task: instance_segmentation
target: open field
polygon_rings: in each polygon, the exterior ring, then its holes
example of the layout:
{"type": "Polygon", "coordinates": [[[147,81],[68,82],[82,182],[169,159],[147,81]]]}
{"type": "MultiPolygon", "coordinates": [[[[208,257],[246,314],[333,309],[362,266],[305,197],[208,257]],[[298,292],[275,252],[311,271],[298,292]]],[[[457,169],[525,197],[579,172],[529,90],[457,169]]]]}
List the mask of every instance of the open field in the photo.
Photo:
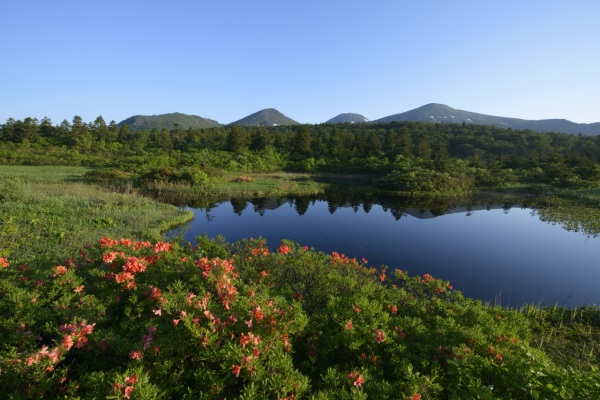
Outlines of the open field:
{"type": "Polygon", "coordinates": [[[122,237],[132,237],[140,239],[157,239],[164,232],[174,226],[190,219],[191,215],[173,206],[160,203],[134,193],[115,193],[84,182],[82,178],[87,168],[71,167],[0,166],[0,219],[2,227],[0,234],[0,255],[8,256],[20,262],[29,263],[37,260],[44,261],[57,261],[67,257],[73,257],[85,243],[93,243],[103,236],[122,237]]]}

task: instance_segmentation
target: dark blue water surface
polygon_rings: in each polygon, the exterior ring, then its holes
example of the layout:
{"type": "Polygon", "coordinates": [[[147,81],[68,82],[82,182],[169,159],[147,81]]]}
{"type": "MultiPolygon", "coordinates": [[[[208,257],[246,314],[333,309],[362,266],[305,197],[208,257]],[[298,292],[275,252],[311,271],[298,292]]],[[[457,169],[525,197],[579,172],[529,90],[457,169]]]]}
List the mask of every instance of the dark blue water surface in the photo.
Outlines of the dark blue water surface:
{"type": "Polygon", "coordinates": [[[416,209],[397,209],[374,203],[349,202],[341,204],[313,198],[279,199],[266,199],[221,201],[208,208],[192,208],[196,218],[188,225],[175,232],[183,232],[185,240],[195,243],[195,237],[206,233],[210,238],[222,234],[230,243],[243,238],[264,237],[271,248],[276,248],[282,239],[289,239],[327,253],[335,251],[354,257],[367,259],[371,265],[377,266],[382,264],[408,271],[410,275],[427,273],[450,282],[467,296],[507,306],[519,306],[525,303],[574,307],[582,305],[600,304],[600,238],[565,230],[558,224],[549,224],[540,220],[535,210],[520,206],[453,207],[442,212],[416,209]]]}

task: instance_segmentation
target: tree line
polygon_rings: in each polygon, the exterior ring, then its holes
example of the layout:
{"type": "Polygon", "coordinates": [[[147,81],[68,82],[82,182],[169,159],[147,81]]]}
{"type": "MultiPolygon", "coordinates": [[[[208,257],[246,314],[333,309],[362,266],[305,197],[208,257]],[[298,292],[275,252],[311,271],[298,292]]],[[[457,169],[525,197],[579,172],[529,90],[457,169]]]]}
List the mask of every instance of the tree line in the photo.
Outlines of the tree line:
{"type": "Polygon", "coordinates": [[[382,124],[328,124],[266,127],[233,125],[214,128],[184,128],[177,124],[170,128],[132,131],[127,125],[120,126],[114,120],[107,124],[101,115],[87,124],[77,115],[71,120],[54,125],[49,118],[19,120],[9,119],[0,126],[0,162],[4,164],[59,165],[77,165],[119,168],[157,178],[161,176],[174,177],[181,168],[195,169],[208,174],[218,170],[239,171],[247,173],[285,170],[294,171],[374,174],[380,178],[376,182],[383,188],[408,192],[466,191],[478,186],[495,186],[516,183],[545,183],[562,186],[594,186],[600,178],[600,136],[587,136],[519,130],[472,124],[449,124],[410,122],[397,122],[382,124]]]}

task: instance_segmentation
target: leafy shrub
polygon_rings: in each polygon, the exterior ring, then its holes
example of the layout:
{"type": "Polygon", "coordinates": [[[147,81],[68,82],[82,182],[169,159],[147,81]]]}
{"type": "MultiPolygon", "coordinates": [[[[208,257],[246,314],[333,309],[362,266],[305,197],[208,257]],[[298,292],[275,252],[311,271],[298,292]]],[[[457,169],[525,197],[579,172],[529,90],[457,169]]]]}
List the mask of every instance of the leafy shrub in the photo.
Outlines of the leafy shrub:
{"type": "Polygon", "coordinates": [[[7,398],[206,398],[347,398],[403,398],[407,399],[468,398],[532,399],[541,398],[597,398],[600,393],[600,374],[597,368],[559,368],[541,351],[530,346],[531,322],[523,312],[488,306],[464,297],[448,283],[427,275],[410,277],[405,271],[371,268],[366,262],[335,253],[327,254],[287,241],[272,251],[263,239],[241,241],[232,245],[202,236],[199,247],[161,242],[153,243],[105,238],[81,251],[80,257],[58,266],[13,266],[8,258],[0,258],[0,335],[0,373],[7,398]]]}
{"type": "Polygon", "coordinates": [[[133,174],[116,168],[108,168],[104,169],[98,169],[86,172],[83,177],[93,181],[120,181],[127,180],[132,178],[133,174]]]}

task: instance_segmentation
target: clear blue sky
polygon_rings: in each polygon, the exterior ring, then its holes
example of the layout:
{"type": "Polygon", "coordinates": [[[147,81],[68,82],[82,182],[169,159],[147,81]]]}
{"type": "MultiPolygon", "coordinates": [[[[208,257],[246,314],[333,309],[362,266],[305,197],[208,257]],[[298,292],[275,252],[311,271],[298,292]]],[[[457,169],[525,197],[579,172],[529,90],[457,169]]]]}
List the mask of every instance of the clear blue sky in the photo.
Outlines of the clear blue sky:
{"type": "Polygon", "coordinates": [[[409,110],[433,102],[472,112],[528,119],[562,118],[585,123],[600,122],[600,1],[508,0],[497,1],[303,0],[175,0],[171,1],[103,0],[2,0],[0,7],[0,124],[9,118],[50,117],[55,124],[79,114],[88,123],[101,114],[106,121],[120,121],[132,115],[147,115],[180,112],[214,119],[227,124],[270,106],[303,123],[321,123],[341,113],[354,112],[375,119],[409,110]]]}

